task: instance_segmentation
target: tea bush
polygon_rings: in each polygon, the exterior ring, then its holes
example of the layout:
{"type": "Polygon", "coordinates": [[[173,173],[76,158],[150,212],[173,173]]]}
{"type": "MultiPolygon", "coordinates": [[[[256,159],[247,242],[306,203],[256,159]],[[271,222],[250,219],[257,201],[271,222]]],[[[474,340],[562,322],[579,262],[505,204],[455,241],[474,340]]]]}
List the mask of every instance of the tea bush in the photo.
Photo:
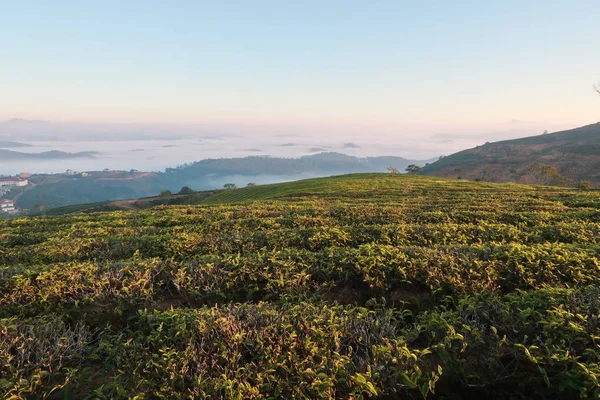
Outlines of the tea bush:
{"type": "Polygon", "coordinates": [[[0,220],[0,394],[9,399],[64,398],[212,398],[235,399],[290,398],[430,398],[449,399],[598,398],[600,394],[600,194],[596,191],[455,181],[416,176],[361,174],[275,185],[255,186],[216,193],[200,205],[162,206],[139,212],[109,212],[0,220]]]}

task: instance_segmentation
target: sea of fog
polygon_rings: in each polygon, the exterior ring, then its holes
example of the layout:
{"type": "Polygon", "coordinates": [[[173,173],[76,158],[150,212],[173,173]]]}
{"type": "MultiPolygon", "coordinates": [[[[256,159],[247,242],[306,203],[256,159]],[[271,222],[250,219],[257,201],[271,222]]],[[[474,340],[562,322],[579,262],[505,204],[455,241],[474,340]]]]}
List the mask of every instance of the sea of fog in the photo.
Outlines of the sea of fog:
{"type": "Polygon", "coordinates": [[[443,151],[429,147],[427,152],[418,152],[403,143],[377,142],[376,140],[344,142],[337,138],[318,137],[320,138],[284,137],[253,139],[245,137],[225,136],[170,140],[162,139],[140,140],[98,140],[88,141],[84,140],[62,141],[25,141],[30,147],[12,148],[8,150],[30,153],[37,153],[55,150],[71,153],[93,151],[98,153],[92,158],[79,158],[67,160],[13,161],[0,160],[0,175],[14,175],[22,172],[37,173],[60,173],[69,169],[77,171],[88,171],[108,169],[119,170],[162,171],[166,168],[209,158],[226,158],[252,156],[297,157],[324,152],[338,152],[358,157],[379,156],[400,156],[411,159],[425,159],[431,157],[432,152],[443,151]]]}
{"type": "MultiPolygon", "coordinates": [[[[338,152],[358,157],[379,156],[397,156],[412,160],[429,160],[488,142],[541,134],[542,127],[535,122],[514,121],[491,125],[485,129],[477,125],[462,127],[459,131],[451,124],[384,129],[373,128],[373,134],[363,125],[342,130],[334,127],[325,131],[314,127],[288,127],[253,125],[152,125],[118,124],[67,124],[16,119],[0,123],[0,143],[4,141],[25,143],[32,146],[8,148],[13,151],[35,153],[56,150],[71,153],[92,151],[99,153],[92,159],[79,158],[69,160],[23,161],[10,161],[0,159],[0,175],[13,175],[21,172],[40,173],[60,173],[68,170],[85,171],[109,169],[118,170],[162,171],[167,168],[208,158],[225,158],[251,156],[298,157],[327,151],[338,152]]],[[[547,127],[542,129],[564,129],[565,126],[547,127]]]]}

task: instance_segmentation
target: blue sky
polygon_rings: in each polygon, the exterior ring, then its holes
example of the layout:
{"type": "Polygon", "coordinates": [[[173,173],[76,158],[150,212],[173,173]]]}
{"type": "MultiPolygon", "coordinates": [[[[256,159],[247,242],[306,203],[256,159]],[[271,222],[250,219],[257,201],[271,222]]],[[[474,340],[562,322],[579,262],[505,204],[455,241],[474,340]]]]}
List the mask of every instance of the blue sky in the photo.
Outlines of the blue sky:
{"type": "Polygon", "coordinates": [[[416,129],[461,131],[493,129],[512,120],[535,122],[541,126],[578,125],[600,121],[600,97],[592,91],[592,84],[600,79],[600,4],[597,0],[447,1],[223,1],[2,1],[0,16],[0,120],[16,117],[68,122],[197,123],[241,125],[308,126],[364,127],[364,134],[377,130],[405,132],[416,129]]]}

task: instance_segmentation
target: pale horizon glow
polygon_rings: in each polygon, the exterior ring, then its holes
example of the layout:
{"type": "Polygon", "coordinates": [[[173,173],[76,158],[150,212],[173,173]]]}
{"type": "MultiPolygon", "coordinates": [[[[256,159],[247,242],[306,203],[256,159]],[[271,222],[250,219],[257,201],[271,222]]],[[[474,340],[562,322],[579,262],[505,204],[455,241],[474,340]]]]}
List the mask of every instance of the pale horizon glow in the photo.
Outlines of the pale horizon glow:
{"type": "Polygon", "coordinates": [[[334,131],[340,135],[378,135],[410,138],[414,134],[458,133],[473,134],[506,130],[513,120],[530,121],[532,134],[588,124],[600,121],[600,97],[591,88],[600,77],[600,53],[595,50],[600,33],[600,4],[596,0],[475,2],[463,0],[450,3],[401,1],[249,2],[240,0],[223,3],[203,1],[6,2],[0,15],[0,120],[19,118],[69,123],[200,125],[238,129],[240,135],[269,136],[280,130],[334,131]]]}

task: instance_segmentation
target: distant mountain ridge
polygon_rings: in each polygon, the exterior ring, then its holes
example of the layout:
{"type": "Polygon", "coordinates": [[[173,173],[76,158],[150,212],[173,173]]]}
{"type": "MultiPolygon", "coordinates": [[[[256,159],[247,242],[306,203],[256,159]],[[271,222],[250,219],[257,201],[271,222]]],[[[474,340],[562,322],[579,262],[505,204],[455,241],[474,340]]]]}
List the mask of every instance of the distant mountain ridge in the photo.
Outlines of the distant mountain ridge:
{"type": "Polygon", "coordinates": [[[0,140],[0,148],[5,148],[3,149],[10,148],[15,148],[26,147],[30,147],[31,145],[24,143],[16,142],[12,141],[8,141],[0,140]]]}
{"type": "Polygon", "coordinates": [[[25,153],[2,149],[0,149],[0,160],[7,161],[27,161],[50,160],[64,160],[80,158],[93,158],[97,153],[92,151],[72,153],[57,151],[57,150],[38,153],[25,153]]]}
{"type": "Polygon", "coordinates": [[[443,157],[439,160],[424,167],[421,172],[426,175],[470,179],[479,179],[494,182],[514,182],[530,184],[545,184],[565,186],[574,185],[581,181],[588,181],[592,186],[600,187],[600,123],[597,123],[569,130],[518,139],[489,143],[443,157]]]}
{"type": "Polygon", "coordinates": [[[164,174],[178,180],[190,177],[234,175],[246,176],[259,175],[296,175],[305,173],[321,175],[343,174],[361,172],[385,172],[389,166],[402,171],[410,164],[423,165],[432,160],[411,160],[395,156],[357,157],[335,152],[321,152],[321,153],[294,158],[285,158],[265,156],[251,156],[240,158],[207,159],[192,163],[186,164],[176,168],[168,168],[164,174]]]}

